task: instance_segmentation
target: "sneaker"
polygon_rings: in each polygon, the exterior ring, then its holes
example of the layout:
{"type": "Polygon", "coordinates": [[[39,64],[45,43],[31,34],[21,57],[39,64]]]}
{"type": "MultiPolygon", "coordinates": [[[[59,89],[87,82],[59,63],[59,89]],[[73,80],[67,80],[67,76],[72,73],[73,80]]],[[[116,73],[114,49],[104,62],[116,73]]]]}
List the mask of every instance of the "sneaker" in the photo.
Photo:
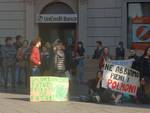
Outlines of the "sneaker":
{"type": "Polygon", "coordinates": [[[120,100],[122,96],[123,95],[117,95],[116,99],[114,100],[115,104],[117,104],[121,102],[121,100],[120,100]]]}
{"type": "Polygon", "coordinates": [[[97,95],[98,96],[95,96],[97,103],[102,103],[101,97],[97,95]]]}

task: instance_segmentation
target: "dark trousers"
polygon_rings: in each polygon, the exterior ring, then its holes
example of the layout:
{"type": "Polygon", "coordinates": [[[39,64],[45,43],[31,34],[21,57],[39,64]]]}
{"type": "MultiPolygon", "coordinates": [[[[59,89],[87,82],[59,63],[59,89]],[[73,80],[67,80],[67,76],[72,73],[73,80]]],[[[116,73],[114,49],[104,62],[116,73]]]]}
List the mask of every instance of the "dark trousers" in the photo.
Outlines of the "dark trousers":
{"type": "Polygon", "coordinates": [[[29,67],[28,62],[27,64],[26,61],[24,66],[20,66],[19,64],[16,64],[16,85],[18,85],[18,86],[22,83],[24,83],[25,87],[27,87],[27,81],[29,74],[29,67]]]}
{"type": "Polygon", "coordinates": [[[4,66],[3,68],[2,64],[0,64],[0,85],[3,86],[4,84],[5,79],[4,72],[4,66]]]}
{"type": "Polygon", "coordinates": [[[4,71],[4,73],[5,77],[4,75],[5,79],[5,84],[4,82],[5,88],[8,88],[9,77],[10,75],[11,81],[11,88],[15,88],[15,64],[13,65],[6,66],[5,64],[4,71]]]}

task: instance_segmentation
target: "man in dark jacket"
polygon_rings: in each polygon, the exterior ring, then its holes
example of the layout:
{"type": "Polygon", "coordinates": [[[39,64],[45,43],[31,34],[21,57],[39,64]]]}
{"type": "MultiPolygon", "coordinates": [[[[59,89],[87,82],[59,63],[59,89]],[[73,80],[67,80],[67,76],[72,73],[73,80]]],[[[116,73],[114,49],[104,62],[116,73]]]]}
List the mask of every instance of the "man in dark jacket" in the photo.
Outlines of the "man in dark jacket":
{"type": "Polygon", "coordinates": [[[14,46],[13,47],[12,38],[10,37],[6,37],[5,41],[5,45],[2,49],[3,63],[4,70],[5,80],[5,88],[8,88],[8,80],[10,74],[11,77],[11,88],[15,88],[15,71],[16,57],[16,50],[14,46]]]}
{"type": "Polygon", "coordinates": [[[135,50],[131,49],[129,52],[130,54],[128,58],[129,59],[134,59],[132,66],[132,68],[138,71],[140,70],[140,57],[138,56],[137,55],[135,50]]]}
{"type": "Polygon", "coordinates": [[[116,60],[123,60],[125,57],[125,50],[123,46],[123,42],[121,41],[120,41],[117,48],[116,49],[116,60]]]}
{"type": "Polygon", "coordinates": [[[99,59],[100,55],[101,57],[102,47],[102,42],[100,41],[96,41],[96,48],[94,52],[93,59],[99,59]]]}

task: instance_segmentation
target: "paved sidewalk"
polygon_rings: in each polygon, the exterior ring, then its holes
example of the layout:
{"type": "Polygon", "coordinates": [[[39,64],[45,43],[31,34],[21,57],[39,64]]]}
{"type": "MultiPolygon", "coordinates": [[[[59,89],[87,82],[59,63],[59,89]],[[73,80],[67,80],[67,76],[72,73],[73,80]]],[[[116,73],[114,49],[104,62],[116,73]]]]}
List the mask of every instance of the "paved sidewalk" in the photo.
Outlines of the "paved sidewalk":
{"type": "Polygon", "coordinates": [[[74,101],[62,102],[30,102],[29,99],[29,95],[20,94],[4,93],[0,93],[0,113],[150,113],[150,105],[135,105],[131,104],[123,105],[106,105],[102,104],[86,103],[74,101]]]}

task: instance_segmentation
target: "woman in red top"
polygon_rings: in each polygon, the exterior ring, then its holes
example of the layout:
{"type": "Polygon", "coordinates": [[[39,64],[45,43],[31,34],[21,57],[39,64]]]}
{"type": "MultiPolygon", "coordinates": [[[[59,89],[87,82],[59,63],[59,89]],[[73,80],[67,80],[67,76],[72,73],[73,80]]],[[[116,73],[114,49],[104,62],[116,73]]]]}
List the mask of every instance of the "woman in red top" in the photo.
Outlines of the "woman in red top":
{"type": "Polygon", "coordinates": [[[30,62],[32,69],[32,74],[33,76],[41,74],[40,73],[40,68],[39,68],[41,64],[40,53],[39,49],[41,45],[41,41],[40,38],[35,38],[32,43],[33,46],[32,47],[30,57],[30,62]]]}

